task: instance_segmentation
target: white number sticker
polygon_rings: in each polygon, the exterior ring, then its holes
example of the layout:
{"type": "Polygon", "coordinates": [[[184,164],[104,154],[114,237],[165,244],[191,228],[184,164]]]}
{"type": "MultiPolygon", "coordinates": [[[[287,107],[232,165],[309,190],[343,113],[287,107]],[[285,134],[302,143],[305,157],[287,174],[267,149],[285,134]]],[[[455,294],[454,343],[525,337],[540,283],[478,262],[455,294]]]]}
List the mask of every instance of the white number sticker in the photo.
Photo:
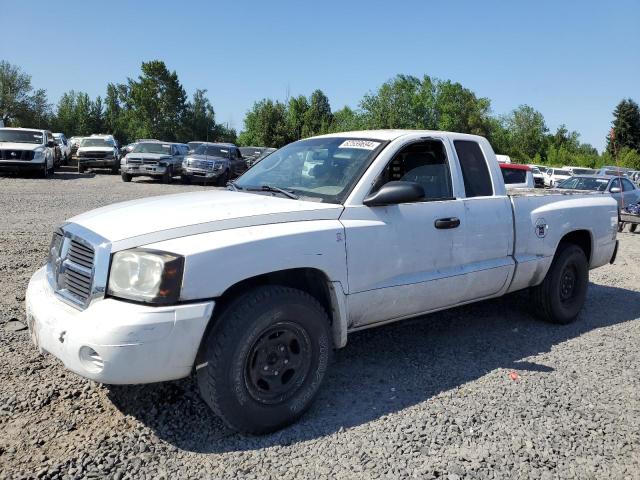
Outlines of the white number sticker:
{"type": "Polygon", "coordinates": [[[373,150],[377,148],[380,144],[380,142],[371,141],[365,140],[346,140],[337,148],[352,148],[369,150],[373,150]]]}

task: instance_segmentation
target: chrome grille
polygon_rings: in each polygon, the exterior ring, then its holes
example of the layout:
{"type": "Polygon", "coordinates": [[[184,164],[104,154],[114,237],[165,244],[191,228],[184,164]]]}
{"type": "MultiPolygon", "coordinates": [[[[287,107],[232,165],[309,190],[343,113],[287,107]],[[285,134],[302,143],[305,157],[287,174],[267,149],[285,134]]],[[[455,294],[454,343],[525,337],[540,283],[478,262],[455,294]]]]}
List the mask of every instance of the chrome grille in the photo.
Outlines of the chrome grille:
{"type": "Polygon", "coordinates": [[[54,289],[56,293],[77,306],[83,307],[87,305],[91,296],[94,270],[94,260],[95,252],[93,247],[87,242],[67,232],[56,231],[53,236],[50,252],[48,265],[54,289]]]}
{"type": "Polygon", "coordinates": [[[197,169],[206,170],[212,170],[214,166],[214,162],[213,161],[201,160],[192,160],[189,165],[190,166],[197,169]]]}

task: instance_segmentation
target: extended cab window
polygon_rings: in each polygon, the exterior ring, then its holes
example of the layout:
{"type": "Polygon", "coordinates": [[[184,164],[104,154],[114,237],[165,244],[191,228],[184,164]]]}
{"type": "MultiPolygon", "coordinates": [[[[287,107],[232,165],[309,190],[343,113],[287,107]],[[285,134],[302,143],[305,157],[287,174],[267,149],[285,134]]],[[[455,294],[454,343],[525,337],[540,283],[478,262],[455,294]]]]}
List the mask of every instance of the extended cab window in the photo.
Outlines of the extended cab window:
{"type": "Polygon", "coordinates": [[[482,196],[489,196],[493,195],[493,191],[491,178],[485,158],[477,142],[465,140],[455,140],[454,145],[459,159],[463,177],[466,195],[467,198],[482,196]]]}
{"type": "Polygon", "coordinates": [[[623,178],[622,180],[621,178],[623,189],[623,191],[630,191],[635,189],[632,183],[628,180],[623,178]]]}
{"type": "Polygon", "coordinates": [[[448,165],[446,153],[443,143],[438,140],[431,140],[412,144],[403,148],[387,165],[374,185],[372,192],[379,190],[383,185],[390,181],[409,181],[418,183],[423,187],[426,199],[448,199],[453,197],[451,177],[448,165]]]}

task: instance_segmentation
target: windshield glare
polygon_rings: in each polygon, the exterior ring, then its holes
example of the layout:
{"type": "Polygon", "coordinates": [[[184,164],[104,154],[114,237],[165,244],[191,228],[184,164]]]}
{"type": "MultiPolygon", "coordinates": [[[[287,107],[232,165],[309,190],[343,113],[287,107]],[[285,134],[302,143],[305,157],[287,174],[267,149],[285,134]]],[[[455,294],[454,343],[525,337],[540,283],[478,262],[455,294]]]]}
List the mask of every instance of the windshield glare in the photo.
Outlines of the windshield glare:
{"type": "Polygon", "coordinates": [[[0,130],[0,142],[24,143],[37,144],[43,144],[43,136],[42,132],[28,130],[24,131],[20,130],[0,130]]]}
{"type": "Polygon", "coordinates": [[[133,148],[132,153],[145,153],[164,154],[171,155],[171,146],[168,144],[157,143],[139,143],[133,148]]]}
{"type": "Polygon", "coordinates": [[[572,189],[584,190],[601,191],[605,191],[610,180],[604,178],[582,177],[573,177],[566,180],[559,184],[557,188],[572,189]]]}
{"type": "Polygon", "coordinates": [[[208,145],[201,145],[195,148],[194,154],[201,155],[223,157],[225,158],[229,156],[229,148],[220,146],[208,145]]]}
{"type": "Polygon", "coordinates": [[[347,138],[341,137],[328,137],[303,140],[288,145],[270,154],[240,177],[235,184],[241,188],[259,188],[266,185],[292,191],[298,195],[330,203],[342,203],[371,161],[384,146],[384,142],[377,140],[347,138]]]}
{"type": "Polygon", "coordinates": [[[113,147],[114,143],[112,139],[96,138],[84,138],[81,142],[80,147],[113,147]]]}

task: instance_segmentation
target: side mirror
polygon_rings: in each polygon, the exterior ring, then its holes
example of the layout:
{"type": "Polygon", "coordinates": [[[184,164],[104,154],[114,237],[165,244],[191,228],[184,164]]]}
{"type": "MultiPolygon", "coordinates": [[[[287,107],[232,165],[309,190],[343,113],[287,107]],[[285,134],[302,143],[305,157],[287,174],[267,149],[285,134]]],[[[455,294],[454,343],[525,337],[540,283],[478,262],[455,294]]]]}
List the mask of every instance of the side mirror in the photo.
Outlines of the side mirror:
{"type": "Polygon", "coordinates": [[[363,204],[369,206],[380,206],[414,202],[425,198],[425,192],[422,186],[416,182],[402,181],[390,181],[384,185],[376,192],[371,194],[364,199],[363,204]]]}
{"type": "Polygon", "coordinates": [[[47,146],[51,148],[54,148],[56,146],[55,141],[51,141],[51,140],[47,142],[47,146]]]}
{"type": "Polygon", "coordinates": [[[619,187],[614,187],[610,188],[610,193],[616,194],[614,193],[619,193],[621,192],[621,188],[619,187]]]}

